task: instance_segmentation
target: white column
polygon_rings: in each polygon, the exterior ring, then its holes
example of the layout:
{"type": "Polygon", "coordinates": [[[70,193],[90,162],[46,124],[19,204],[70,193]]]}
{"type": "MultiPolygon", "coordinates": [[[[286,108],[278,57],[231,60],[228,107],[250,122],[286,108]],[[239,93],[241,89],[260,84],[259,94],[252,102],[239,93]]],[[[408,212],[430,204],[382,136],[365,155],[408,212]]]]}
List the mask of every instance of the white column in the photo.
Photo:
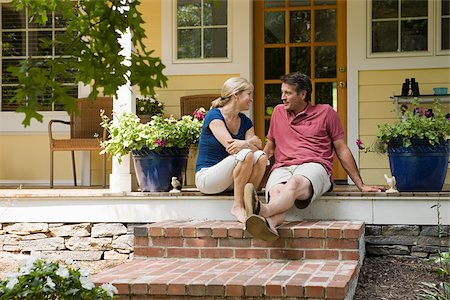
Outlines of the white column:
{"type": "MultiPolygon", "coordinates": [[[[131,160],[131,155],[129,154],[121,158],[123,162],[119,163],[117,158],[113,158],[112,167],[112,173],[110,176],[110,190],[113,192],[131,192],[132,183],[130,171],[131,160]]],[[[130,82],[127,82],[126,84],[118,88],[113,104],[113,108],[114,112],[119,114],[123,112],[135,112],[135,97],[130,82]]],[[[119,40],[123,50],[118,54],[127,57],[123,64],[130,66],[131,64],[131,53],[132,49],[131,34],[129,28],[125,33],[124,32],[119,40]]]]}

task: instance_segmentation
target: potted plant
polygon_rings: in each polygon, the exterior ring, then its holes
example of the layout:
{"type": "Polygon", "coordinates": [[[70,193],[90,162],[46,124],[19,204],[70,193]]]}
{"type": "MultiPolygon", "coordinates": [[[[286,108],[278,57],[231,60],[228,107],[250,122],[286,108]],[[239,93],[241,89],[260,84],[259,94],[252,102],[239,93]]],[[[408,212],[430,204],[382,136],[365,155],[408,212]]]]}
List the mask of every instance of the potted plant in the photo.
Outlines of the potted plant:
{"type": "Polygon", "coordinates": [[[146,123],[150,121],[152,116],[160,116],[164,115],[164,104],[156,99],[153,95],[149,97],[137,97],[136,100],[136,113],[140,119],[142,123],[146,123]]]}
{"type": "Polygon", "coordinates": [[[158,115],[151,118],[150,122],[146,123],[141,123],[139,118],[136,114],[130,113],[123,113],[119,115],[113,114],[113,120],[102,113],[102,126],[109,132],[109,138],[100,144],[103,149],[101,153],[107,153],[118,158],[120,163],[122,157],[131,151],[134,160],[137,179],[141,191],[158,192],[168,192],[172,187],[172,177],[176,177],[178,181],[183,182],[183,177],[185,173],[189,150],[190,145],[198,142],[203,122],[203,121],[194,116],[184,116],[180,119],[176,119],[172,116],[168,118],[158,115]]]}
{"type": "Polygon", "coordinates": [[[432,109],[425,110],[419,106],[419,101],[417,97],[411,101],[414,110],[409,110],[403,106],[401,119],[391,124],[384,124],[378,125],[377,139],[371,148],[377,152],[382,153],[388,153],[390,167],[392,175],[396,177],[397,184],[398,191],[441,191],[445,178],[448,167],[449,154],[450,126],[450,120],[441,112],[441,104],[438,97],[435,98],[434,104],[432,109]]]}

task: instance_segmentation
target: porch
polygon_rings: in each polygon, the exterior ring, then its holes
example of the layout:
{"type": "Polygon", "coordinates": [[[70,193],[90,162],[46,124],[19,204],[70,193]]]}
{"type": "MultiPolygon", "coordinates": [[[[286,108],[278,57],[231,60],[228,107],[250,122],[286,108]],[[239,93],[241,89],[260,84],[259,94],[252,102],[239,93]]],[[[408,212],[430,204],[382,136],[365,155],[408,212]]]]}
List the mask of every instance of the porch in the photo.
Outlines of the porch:
{"type": "MultiPolygon", "coordinates": [[[[39,187],[2,187],[0,191],[0,223],[31,222],[61,222],[65,223],[94,222],[149,223],[172,219],[215,220],[233,220],[229,212],[233,199],[232,194],[205,195],[190,187],[183,189],[181,193],[112,192],[108,189],[102,189],[94,187],[48,189],[39,187]]],[[[325,220],[355,220],[362,221],[368,224],[399,224],[436,225],[438,221],[436,209],[431,207],[440,202],[441,224],[450,225],[450,186],[446,184],[441,192],[414,192],[389,194],[384,192],[376,193],[361,193],[352,185],[336,185],[334,191],[325,194],[303,211],[293,208],[289,211],[287,220],[302,220],[306,219],[325,220]]]]}

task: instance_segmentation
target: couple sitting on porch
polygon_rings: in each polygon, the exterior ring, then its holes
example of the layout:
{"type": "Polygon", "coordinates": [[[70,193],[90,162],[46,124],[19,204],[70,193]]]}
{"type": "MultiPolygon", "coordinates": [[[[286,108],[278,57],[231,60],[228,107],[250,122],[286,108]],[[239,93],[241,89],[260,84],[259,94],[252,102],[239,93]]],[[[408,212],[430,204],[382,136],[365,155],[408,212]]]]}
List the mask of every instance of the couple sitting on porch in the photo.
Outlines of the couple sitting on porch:
{"type": "Polygon", "coordinates": [[[262,151],[262,142],[255,134],[252,122],[242,111],[248,110],[253,100],[253,85],[244,78],[234,77],[229,79],[224,83],[220,97],[212,102],[212,109],[206,114],[198,146],[199,150],[196,168],[196,186],[202,193],[213,194],[234,190],[234,202],[230,212],[238,221],[246,224],[246,229],[255,237],[270,241],[278,238],[277,226],[283,223],[287,212],[294,204],[299,208],[305,208],[319,196],[332,189],[332,163],[334,151],[348,174],[361,192],[382,191],[384,187],[364,185],[352,154],[344,140],[344,132],[337,113],[329,105],[319,104],[314,106],[310,104],[312,89],[310,78],[299,71],[282,76],[281,95],[282,104],[277,105],[273,111],[265,147],[262,151]],[[260,185],[264,175],[268,161],[273,155],[275,160],[265,188],[266,203],[259,202],[255,191],[260,185]]]}

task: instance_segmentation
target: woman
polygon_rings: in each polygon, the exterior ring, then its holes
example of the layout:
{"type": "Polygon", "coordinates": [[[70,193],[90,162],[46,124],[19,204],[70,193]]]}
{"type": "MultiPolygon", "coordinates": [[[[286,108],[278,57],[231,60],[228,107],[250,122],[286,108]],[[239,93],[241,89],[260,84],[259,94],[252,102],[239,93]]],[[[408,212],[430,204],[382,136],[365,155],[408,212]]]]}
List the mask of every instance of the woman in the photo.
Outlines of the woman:
{"type": "Polygon", "coordinates": [[[244,188],[247,183],[251,183],[256,187],[260,186],[267,164],[267,157],[261,149],[263,143],[255,134],[252,122],[242,111],[248,110],[253,100],[253,85],[244,78],[234,77],[227,80],[222,87],[221,97],[213,101],[211,110],[206,114],[199,142],[199,149],[196,170],[196,186],[204,194],[215,194],[234,189],[234,201],[230,212],[240,222],[245,223],[246,215],[244,204],[244,188]]]}

